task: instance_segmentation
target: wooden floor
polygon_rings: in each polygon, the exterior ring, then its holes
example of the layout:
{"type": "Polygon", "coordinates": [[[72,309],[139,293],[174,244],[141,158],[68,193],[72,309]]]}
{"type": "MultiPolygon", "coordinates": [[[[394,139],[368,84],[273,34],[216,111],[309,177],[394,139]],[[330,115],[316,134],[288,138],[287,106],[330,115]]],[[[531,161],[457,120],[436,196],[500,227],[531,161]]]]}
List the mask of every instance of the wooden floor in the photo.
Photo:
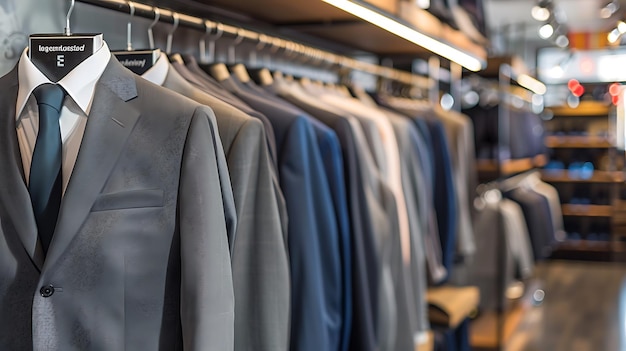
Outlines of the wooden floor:
{"type": "Polygon", "coordinates": [[[560,261],[552,261],[537,267],[536,275],[546,294],[543,304],[537,307],[531,307],[525,314],[521,323],[509,341],[505,351],[626,351],[626,263],[607,263],[560,261]]]}

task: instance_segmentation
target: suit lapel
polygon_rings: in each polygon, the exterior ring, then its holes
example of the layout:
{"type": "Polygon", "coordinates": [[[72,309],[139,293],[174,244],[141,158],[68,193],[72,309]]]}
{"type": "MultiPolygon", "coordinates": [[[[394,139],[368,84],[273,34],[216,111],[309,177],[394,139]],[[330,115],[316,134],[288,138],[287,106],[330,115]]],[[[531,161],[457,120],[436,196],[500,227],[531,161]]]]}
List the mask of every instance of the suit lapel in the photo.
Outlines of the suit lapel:
{"type": "Polygon", "coordinates": [[[94,98],[84,135],[74,169],[62,202],[56,229],[44,266],[44,270],[52,266],[59,258],[67,248],[85,221],[97,197],[101,192],[120,154],[124,148],[127,140],[140,114],[132,105],[127,102],[137,96],[136,83],[132,73],[119,64],[114,57],[109,63],[96,87],[94,98]]]}
{"type": "Polygon", "coordinates": [[[4,222],[6,216],[14,228],[31,260],[41,270],[43,263],[43,251],[38,241],[36,224],[28,191],[24,178],[20,151],[16,131],[15,109],[18,89],[17,67],[0,80],[0,106],[2,110],[0,116],[0,180],[0,210],[4,222]]]}

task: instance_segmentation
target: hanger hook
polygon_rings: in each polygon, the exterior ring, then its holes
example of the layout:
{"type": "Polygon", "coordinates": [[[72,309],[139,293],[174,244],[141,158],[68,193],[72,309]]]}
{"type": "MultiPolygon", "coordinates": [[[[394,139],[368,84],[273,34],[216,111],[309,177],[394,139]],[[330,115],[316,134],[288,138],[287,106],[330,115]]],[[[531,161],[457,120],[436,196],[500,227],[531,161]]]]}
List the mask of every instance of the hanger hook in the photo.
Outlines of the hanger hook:
{"type": "Polygon", "coordinates": [[[71,35],[70,20],[73,10],[75,6],[75,0],[71,0],[70,6],[66,16],[66,26],[64,32],[64,33],[66,36],[70,36],[71,35]]]}
{"type": "Polygon", "coordinates": [[[127,51],[129,51],[133,50],[132,43],[132,20],[134,16],[135,12],[135,6],[133,2],[132,1],[128,1],[127,3],[129,7],[130,11],[130,17],[127,26],[127,51]]]}
{"type": "Polygon", "coordinates": [[[208,36],[209,41],[208,46],[208,53],[204,50],[201,49],[201,52],[205,51],[204,60],[202,63],[210,63],[215,61],[215,43],[218,39],[222,37],[224,31],[223,28],[223,24],[219,22],[217,23],[211,22],[207,20],[205,23],[206,33],[208,36]],[[214,26],[216,34],[212,36],[210,34],[214,26]]]}
{"type": "Polygon", "coordinates": [[[207,20],[203,21],[205,28],[205,34],[199,42],[200,60],[201,63],[209,63],[214,61],[215,51],[215,41],[221,37],[223,33],[223,26],[221,23],[217,23],[207,20]],[[214,27],[216,30],[216,35],[213,37],[211,37],[211,33],[214,27]],[[209,44],[208,51],[207,53],[206,40],[209,37],[209,44]]]}
{"type": "Polygon", "coordinates": [[[278,38],[277,38],[274,37],[269,39],[270,47],[270,51],[272,54],[276,54],[280,49],[281,40],[278,38]]]}
{"type": "Polygon", "coordinates": [[[311,57],[308,55],[308,51],[306,47],[303,45],[299,43],[297,43],[296,46],[296,51],[297,53],[300,57],[300,61],[302,64],[306,64],[307,62],[311,61],[311,57]]]}
{"type": "Polygon", "coordinates": [[[296,44],[295,43],[290,41],[286,41],[285,44],[285,56],[289,59],[293,58],[296,54],[295,48],[296,44]]]}
{"type": "Polygon", "coordinates": [[[171,30],[168,34],[167,39],[166,52],[168,55],[171,54],[173,35],[177,29],[179,25],[179,17],[178,13],[174,12],[172,13],[173,21],[174,21],[173,26],[171,30]]]}
{"type": "Polygon", "coordinates": [[[215,26],[216,31],[215,35],[212,36],[208,39],[212,42],[214,42],[216,41],[222,37],[224,32],[224,25],[220,22],[218,22],[215,26]]]}
{"type": "Polygon", "coordinates": [[[238,28],[236,32],[236,37],[231,43],[231,44],[228,49],[228,58],[230,63],[235,63],[236,58],[235,55],[235,47],[240,44],[243,40],[244,38],[243,34],[243,30],[242,28],[238,28]]]}
{"type": "Polygon", "coordinates": [[[266,46],[268,42],[268,36],[264,34],[260,34],[258,38],[258,42],[256,48],[257,51],[259,51],[263,50],[266,46]]]}
{"type": "Polygon", "coordinates": [[[160,9],[157,7],[153,7],[154,16],[154,20],[153,21],[148,28],[148,37],[150,49],[155,49],[155,45],[153,33],[153,29],[160,19],[160,9]]]}
{"type": "Polygon", "coordinates": [[[200,38],[199,43],[199,52],[200,62],[203,63],[208,63],[208,57],[206,49],[206,38],[209,36],[213,26],[213,22],[204,19],[203,24],[205,28],[205,35],[200,38]]]}

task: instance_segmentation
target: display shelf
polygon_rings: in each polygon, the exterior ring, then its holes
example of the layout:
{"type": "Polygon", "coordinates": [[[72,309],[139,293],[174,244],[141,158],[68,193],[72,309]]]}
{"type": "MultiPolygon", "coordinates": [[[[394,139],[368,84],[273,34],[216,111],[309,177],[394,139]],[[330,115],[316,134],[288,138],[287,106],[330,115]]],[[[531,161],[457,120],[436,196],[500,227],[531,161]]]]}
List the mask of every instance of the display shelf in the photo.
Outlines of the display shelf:
{"type": "Polygon", "coordinates": [[[608,205],[589,205],[567,204],[563,204],[562,207],[563,216],[569,216],[592,217],[612,217],[612,206],[608,205]]]}
{"type": "Polygon", "coordinates": [[[527,158],[506,160],[499,162],[494,159],[481,159],[477,160],[477,168],[478,172],[487,173],[499,173],[502,175],[509,175],[524,172],[536,168],[545,166],[547,164],[548,160],[547,156],[543,155],[538,155],[532,158],[527,158]]]}
{"type": "MultiPolygon", "coordinates": [[[[498,341],[497,324],[499,319],[496,312],[488,312],[483,314],[471,322],[470,343],[473,349],[487,349],[491,350],[498,349],[499,342],[498,341]]],[[[513,334],[520,324],[527,308],[525,304],[519,304],[509,309],[506,313],[504,320],[501,345],[505,347],[513,334]]]]}
{"type": "Polygon", "coordinates": [[[566,240],[568,241],[560,242],[555,248],[551,257],[554,259],[568,259],[594,261],[611,262],[623,262],[626,258],[626,247],[625,243],[617,241],[601,241],[579,240],[566,240]]]}
{"type": "Polygon", "coordinates": [[[558,243],[557,248],[558,250],[569,251],[582,251],[613,252],[613,243],[609,241],[601,241],[579,240],[568,240],[558,243]]]}
{"type": "Polygon", "coordinates": [[[620,252],[619,247],[615,246],[615,243],[608,241],[576,240],[566,240],[557,244],[551,256],[554,259],[569,259],[595,261],[612,261],[615,257],[620,252]]]}
{"type": "Polygon", "coordinates": [[[611,172],[607,171],[594,171],[592,177],[588,179],[574,178],[569,178],[567,170],[542,170],[542,180],[546,182],[553,183],[619,183],[624,182],[624,172],[615,171],[611,172]]]}
{"type": "Polygon", "coordinates": [[[563,106],[551,107],[547,108],[556,116],[565,117],[591,117],[596,116],[601,117],[605,117],[609,114],[610,108],[609,106],[602,102],[590,101],[585,101],[580,103],[580,105],[574,108],[567,106],[563,106]]]}
{"type": "Polygon", "coordinates": [[[543,155],[538,155],[533,158],[533,160],[534,166],[540,168],[545,166],[548,164],[549,160],[548,156],[541,154],[543,155]]]}
{"type": "Polygon", "coordinates": [[[478,287],[469,286],[463,287],[447,286],[429,288],[427,292],[427,300],[429,307],[429,319],[432,325],[444,326],[448,328],[454,329],[463,321],[471,315],[478,307],[480,299],[480,293],[478,287]]]}
{"type": "MultiPolygon", "coordinates": [[[[591,236],[594,226],[606,228],[609,234],[608,241],[582,240],[573,240],[557,243],[551,257],[555,259],[567,259],[597,261],[614,261],[615,221],[619,214],[613,200],[620,194],[621,185],[626,179],[622,171],[606,171],[594,170],[588,179],[570,178],[569,170],[542,170],[542,180],[557,185],[557,189],[566,193],[565,198],[573,197],[578,190],[594,198],[596,203],[610,203],[614,205],[594,205],[564,204],[562,208],[563,216],[576,222],[576,229],[584,239],[591,236]]],[[[585,161],[602,165],[607,159],[609,164],[607,168],[615,170],[619,169],[616,163],[618,153],[611,138],[606,135],[606,130],[611,130],[612,122],[610,117],[613,107],[601,101],[583,101],[577,107],[561,106],[547,108],[555,117],[547,123],[552,125],[551,131],[562,135],[554,134],[546,137],[544,143],[551,151],[554,159],[565,164],[579,161],[582,156],[585,161]],[[573,128],[580,131],[587,131],[586,135],[570,135],[573,128]]]]}
{"type": "Polygon", "coordinates": [[[505,160],[499,163],[497,160],[491,159],[482,159],[477,161],[477,170],[480,172],[498,172],[504,175],[508,174],[512,174],[522,172],[532,169],[534,167],[534,163],[532,158],[525,158],[521,159],[505,160]]]}
{"type": "Polygon", "coordinates": [[[544,142],[547,148],[609,148],[613,147],[613,146],[606,137],[594,136],[546,136],[544,142]]]}

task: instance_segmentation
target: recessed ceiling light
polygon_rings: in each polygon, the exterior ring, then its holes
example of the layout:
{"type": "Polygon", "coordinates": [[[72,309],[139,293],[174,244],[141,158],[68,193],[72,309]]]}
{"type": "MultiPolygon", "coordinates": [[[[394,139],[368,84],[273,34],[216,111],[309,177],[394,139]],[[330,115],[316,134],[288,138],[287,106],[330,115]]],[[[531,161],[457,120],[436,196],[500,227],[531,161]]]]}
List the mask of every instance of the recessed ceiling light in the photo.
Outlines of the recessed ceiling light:
{"type": "Polygon", "coordinates": [[[544,21],[548,20],[550,16],[550,12],[547,8],[538,6],[539,5],[536,5],[532,8],[531,13],[532,17],[536,20],[540,21],[544,21]]]}
{"type": "Polygon", "coordinates": [[[613,1],[604,6],[600,11],[600,16],[603,18],[609,18],[615,13],[616,13],[619,8],[619,4],[617,2],[613,1]]]}
{"type": "Polygon", "coordinates": [[[542,25],[539,30],[539,34],[541,38],[546,39],[550,38],[553,34],[554,33],[554,29],[552,25],[549,23],[542,25]]]}
{"type": "Polygon", "coordinates": [[[607,39],[609,42],[610,43],[615,43],[619,39],[621,35],[617,28],[615,28],[608,34],[607,39]]]}
{"type": "Polygon", "coordinates": [[[555,41],[557,45],[558,46],[562,48],[567,47],[569,44],[569,39],[564,35],[559,35],[555,41]]]}

